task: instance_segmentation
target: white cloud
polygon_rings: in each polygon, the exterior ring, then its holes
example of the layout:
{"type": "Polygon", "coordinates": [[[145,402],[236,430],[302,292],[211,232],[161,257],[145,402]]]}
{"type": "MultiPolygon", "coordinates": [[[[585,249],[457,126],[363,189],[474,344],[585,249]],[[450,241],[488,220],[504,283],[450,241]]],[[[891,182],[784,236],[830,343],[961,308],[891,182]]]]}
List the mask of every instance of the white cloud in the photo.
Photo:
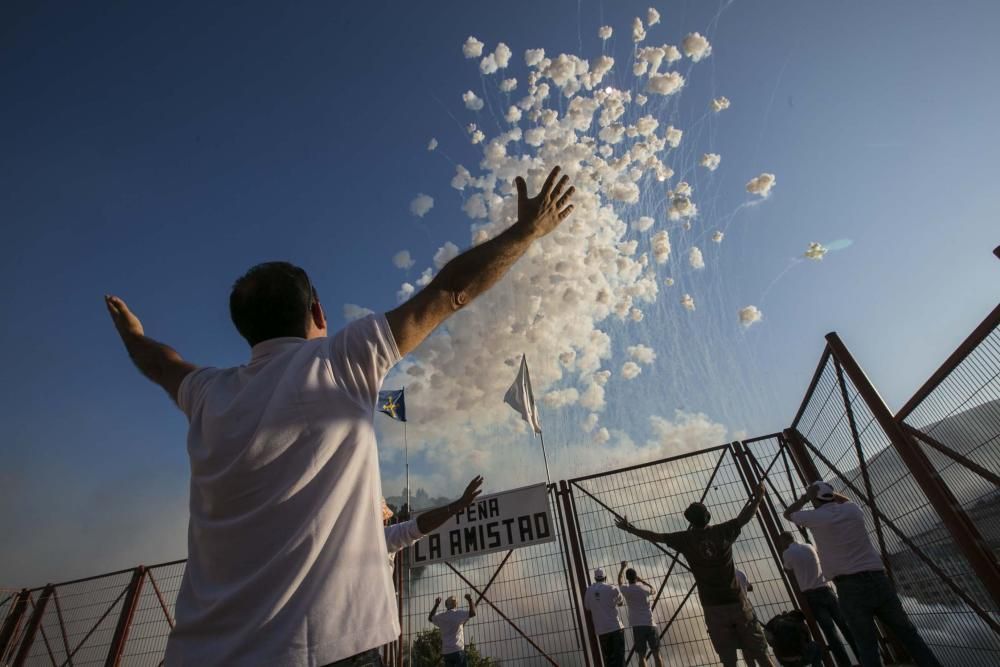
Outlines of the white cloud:
{"type": "Polygon", "coordinates": [[[517,78],[509,78],[502,81],[499,87],[502,92],[510,92],[516,89],[517,83],[517,78]]]}
{"type": "Polygon", "coordinates": [[[633,224],[636,230],[640,232],[644,232],[652,227],[654,223],[654,218],[647,216],[642,216],[633,224]]]}
{"type": "Polygon", "coordinates": [[[433,257],[433,263],[438,270],[442,269],[449,261],[460,254],[459,248],[454,244],[450,242],[446,242],[442,247],[440,247],[433,257]]]}
{"type": "Polygon", "coordinates": [[[646,37],[646,32],[641,19],[639,17],[635,17],[633,21],[632,30],[632,38],[634,42],[638,42],[643,41],[646,37]]]}
{"type": "Polygon", "coordinates": [[[673,148],[677,148],[682,140],[683,131],[671,125],[666,128],[664,137],[667,145],[673,148]]]}
{"type": "Polygon", "coordinates": [[[403,282],[396,295],[397,303],[402,303],[408,300],[415,292],[415,287],[411,283],[403,282]]]}
{"type": "Polygon", "coordinates": [[[611,26],[604,25],[600,27],[598,31],[598,35],[600,39],[605,40],[609,39],[613,35],[613,30],[611,26]]]}
{"type": "Polygon", "coordinates": [[[353,321],[374,313],[372,310],[353,304],[348,303],[343,305],[343,315],[346,321],[353,321]]]}
{"type": "Polygon", "coordinates": [[[776,181],[775,174],[763,173],[749,181],[746,185],[746,192],[758,195],[764,198],[768,196],[776,181]]]}
{"type": "Polygon", "coordinates": [[[628,361],[623,364],[621,371],[621,376],[628,380],[631,380],[640,375],[642,371],[640,366],[634,362],[628,361]]]}
{"type": "Polygon", "coordinates": [[[485,75],[493,74],[497,71],[498,67],[494,54],[491,53],[482,59],[479,66],[481,73],[485,75]]]}
{"type": "Polygon", "coordinates": [[[652,240],[652,248],[654,257],[654,261],[658,264],[662,264],[668,261],[671,251],[671,246],[668,234],[666,230],[662,230],[653,235],[652,240]]]}
{"type": "Polygon", "coordinates": [[[721,161],[721,155],[714,153],[707,153],[702,155],[699,164],[711,171],[715,171],[718,167],[721,161]]]}
{"type": "Polygon", "coordinates": [[[470,59],[480,57],[483,50],[484,44],[473,36],[469,36],[463,46],[463,53],[465,57],[470,59]]]}
{"type": "Polygon", "coordinates": [[[714,112],[718,113],[729,108],[731,104],[729,99],[725,96],[721,96],[713,99],[711,103],[711,107],[714,112]]]}
{"type": "Polygon", "coordinates": [[[711,240],[716,243],[721,243],[724,237],[724,232],[716,230],[712,235],[711,240]]]}
{"type": "Polygon", "coordinates": [[[658,447],[660,456],[665,456],[681,454],[718,445],[726,441],[727,430],[724,425],[712,421],[704,413],[691,413],[676,409],[673,421],[654,415],[650,417],[650,423],[655,437],[650,443],[658,447]]]}
{"type": "Polygon", "coordinates": [[[575,388],[570,388],[550,391],[541,397],[541,401],[547,408],[557,409],[576,404],[579,400],[579,391],[575,388]]]}
{"type": "Polygon", "coordinates": [[[401,250],[392,257],[393,265],[400,269],[410,269],[415,263],[408,250],[401,250]]]}
{"type": "Polygon", "coordinates": [[[762,313],[755,305],[749,305],[739,310],[739,320],[742,326],[746,328],[761,320],[762,318],[762,313]]]}
{"type": "Polygon", "coordinates": [[[699,270],[705,268],[702,252],[698,247],[694,246],[689,250],[688,259],[690,266],[694,269],[699,270]]]}
{"type": "Polygon", "coordinates": [[[525,64],[530,67],[538,65],[545,57],[545,50],[540,48],[541,49],[529,49],[524,52],[525,64]]]}
{"type": "Polygon", "coordinates": [[[648,100],[646,96],[642,94],[637,94],[635,98],[635,103],[640,106],[644,106],[648,100]]]}
{"type": "Polygon", "coordinates": [[[698,33],[694,32],[687,35],[682,41],[681,48],[686,56],[688,56],[693,62],[697,62],[710,55],[712,51],[710,43],[705,37],[698,33]]]}
{"type": "Polygon", "coordinates": [[[636,203],[639,199],[639,188],[635,183],[628,181],[614,183],[610,189],[609,195],[612,199],[628,203],[636,203]]]}
{"type": "Polygon", "coordinates": [[[599,421],[599,415],[595,413],[589,413],[587,417],[581,422],[581,428],[584,432],[589,433],[593,431],[599,421]]]}
{"type": "Polygon", "coordinates": [[[647,11],[647,25],[652,26],[660,23],[661,17],[659,12],[654,8],[650,7],[647,11]]]}
{"type": "Polygon", "coordinates": [[[484,104],[483,100],[476,95],[472,90],[467,91],[462,96],[463,101],[466,108],[473,111],[483,110],[484,104]]]}
{"type": "Polygon", "coordinates": [[[632,346],[627,347],[626,351],[632,359],[642,364],[651,364],[656,358],[656,352],[651,348],[642,344],[637,344],[632,346]]]}
{"type": "Polygon", "coordinates": [[[428,143],[427,148],[428,151],[432,151],[436,149],[438,146],[438,142],[435,137],[434,139],[433,136],[428,143]]]}
{"type": "Polygon", "coordinates": [[[501,69],[507,68],[512,54],[511,50],[504,42],[499,42],[494,52],[494,57],[497,67],[501,69]]]}
{"type": "Polygon", "coordinates": [[[662,75],[654,75],[649,77],[647,84],[647,91],[653,93],[664,95],[670,95],[678,91],[684,85],[685,81],[683,77],[676,72],[670,72],[662,75]]]}
{"type": "Polygon", "coordinates": [[[680,304],[686,309],[690,311],[695,311],[695,302],[693,298],[690,294],[684,294],[681,299],[680,304]]]}
{"type": "Polygon", "coordinates": [[[420,193],[410,202],[409,209],[412,215],[423,218],[433,207],[434,203],[434,198],[422,193],[420,193]]]}
{"type": "Polygon", "coordinates": [[[470,140],[472,144],[479,144],[483,142],[485,138],[483,131],[476,129],[471,135],[470,140]]]}
{"type": "Polygon", "coordinates": [[[810,242],[804,254],[804,257],[816,261],[822,260],[825,255],[829,250],[818,242],[810,242]]]}

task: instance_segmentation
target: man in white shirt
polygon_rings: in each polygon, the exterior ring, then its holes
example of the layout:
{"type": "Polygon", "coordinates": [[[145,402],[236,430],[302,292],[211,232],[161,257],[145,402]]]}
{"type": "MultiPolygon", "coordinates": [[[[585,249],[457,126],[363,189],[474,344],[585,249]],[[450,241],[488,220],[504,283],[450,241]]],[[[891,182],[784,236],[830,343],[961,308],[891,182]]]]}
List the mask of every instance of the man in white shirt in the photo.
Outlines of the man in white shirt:
{"type": "Polygon", "coordinates": [[[659,650],[659,637],[656,626],[652,618],[652,613],[649,598],[653,593],[652,585],[639,577],[633,568],[626,569],[628,561],[622,561],[618,576],[618,586],[628,608],[629,623],[633,630],[633,644],[635,653],[638,659],[639,667],[646,667],[646,655],[651,652],[656,667],[663,667],[663,662],[659,650]],[[627,585],[622,583],[623,575],[627,581],[627,585]]]}
{"type": "Polygon", "coordinates": [[[785,510],[784,517],[799,526],[810,529],[816,545],[823,574],[835,582],[840,598],[840,606],[858,650],[858,657],[863,667],[882,667],[875,621],[876,617],[895,635],[918,667],[942,667],[906,614],[893,585],[885,572],[883,562],[868,536],[863,510],[845,497],[836,493],[831,485],[821,480],[811,484],[803,496],[785,510]],[[815,508],[811,511],[802,509],[808,502],[815,508]]]}
{"type": "Polygon", "coordinates": [[[598,635],[605,667],[624,667],[625,650],[624,629],[616,609],[624,604],[624,598],[616,586],[605,583],[606,577],[603,568],[596,568],[593,573],[595,582],[588,587],[584,596],[584,607],[591,615],[595,631],[598,635]]]}
{"type": "Polygon", "coordinates": [[[445,602],[446,611],[437,615],[436,611],[441,601],[440,597],[436,598],[435,603],[427,619],[440,629],[442,646],[441,652],[445,667],[467,667],[467,660],[464,648],[464,624],[470,619],[476,616],[475,605],[470,594],[465,594],[465,598],[468,604],[468,611],[457,609],[457,601],[453,596],[449,596],[445,602]]]}
{"type": "Polygon", "coordinates": [[[809,606],[826,639],[827,644],[839,667],[851,667],[853,663],[850,660],[837,633],[837,627],[856,655],[859,653],[841,611],[838,598],[820,569],[820,565],[816,551],[811,545],[797,543],[792,533],[785,531],[779,535],[779,543],[784,569],[791,573],[798,587],[809,606]]]}
{"type": "Polygon", "coordinates": [[[232,369],[198,368],[169,347],[146,336],[142,324],[119,297],[106,296],[105,305],[133,362],[146,377],[163,387],[189,419],[188,447],[191,469],[188,559],[176,605],[176,623],[167,643],[166,665],[293,667],[345,661],[380,662],[374,649],[397,638],[399,627],[380,510],[381,486],[372,416],[379,388],[389,369],[424,340],[439,324],[495,284],[535,241],[552,231],[571,213],[573,189],[555,167],[535,198],[529,198],[524,178],[516,178],[518,220],[496,236],[451,260],[419,294],[387,314],[364,317],[329,337],[326,317],[313,285],[303,269],[281,261],[255,266],[235,283],[230,296],[230,313],[236,328],[252,347],[249,363],[232,369]]]}

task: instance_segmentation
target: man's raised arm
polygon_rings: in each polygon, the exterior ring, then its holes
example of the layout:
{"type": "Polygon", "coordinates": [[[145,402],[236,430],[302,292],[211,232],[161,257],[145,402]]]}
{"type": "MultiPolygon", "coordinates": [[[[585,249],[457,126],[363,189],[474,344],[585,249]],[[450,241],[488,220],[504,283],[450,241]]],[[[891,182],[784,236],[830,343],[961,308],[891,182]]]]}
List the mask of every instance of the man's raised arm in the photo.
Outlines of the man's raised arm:
{"type": "Polygon", "coordinates": [[[483,482],[482,476],[476,476],[467,486],[461,498],[447,505],[422,512],[416,520],[420,533],[425,535],[437,529],[452,517],[469,507],[476,498],[480,495],[483,482]]]}
{"type": "Polygon", "coordinates": [[[181,381],[197,367],[186,361],[173,349],[146,336],[140,320],[131,312],[123,300],[115,296],[105,295],[105,301],[107,309],[133,363],[146,377],[163,388],[176,403],[181,381]]]}
{"type": "Polygon", "coordinates": [[[624,531],[651,542],[656,543],[664,543],[670,546],[669,534],[650,531],[637,528],[628,522],[627,518],[620,518],[615,521],[616,527],[624,531]]]}
{"type": "Polygon", "coordinates": [[[515,180],[518,196],[518,220],[510,227],[494,238],[466,251],[448,262],[428,285],[410,300],[385,314],[400,354],[404,356],[414,349],[439,325],[452,314],[465,306],[496,283],[536,240],[548,234],[570,215],[574,207],[569,201],[576,189],[571,186],[567,190],[568,176],[559,177],[560,169],[557,165],[550,173],[537,196],[529,199],[525,180],[519,176],[515,180]]]}
{"type": "Polygon", "coordinates": [[[746,525],[754,516],[762,501],[765,491],[765,484],[762,480],[755,490],[755,494],[736,518],[736,522],[741,526],[746,525]]]}

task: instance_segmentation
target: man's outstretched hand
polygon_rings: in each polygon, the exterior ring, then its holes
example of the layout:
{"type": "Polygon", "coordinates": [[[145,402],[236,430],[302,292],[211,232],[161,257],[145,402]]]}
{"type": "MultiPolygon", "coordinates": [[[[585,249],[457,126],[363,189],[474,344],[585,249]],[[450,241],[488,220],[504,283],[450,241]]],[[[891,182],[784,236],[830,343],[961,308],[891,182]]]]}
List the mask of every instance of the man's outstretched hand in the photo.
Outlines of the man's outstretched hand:
{"type": "Polygon", "coordinates": [[[109,295],[105,295],[105,300],[106,306],[114,324],[120,335],[124,339],[131,337],[144,336],[144,330],[140,321],[129,309],[123,300],[116,296],[109,295]]]}
{"type": "Polygon", "coordinates": [[[625,518],[620,517],[615,520],[616,527],[624,531],[629,532],[633,532],[633,527],[628,520],[626,516],[625,518]]]}
{"type": "Polygon", "coordinates": [[[538,194],[529,199],[525,180],[519,176],[514,180],[518,195],[518,222],[533,238],[539,238],[549,233],[571,214],[574,208],[569,202],[575,192],[575,187],[565,188],[569,181],[568,175],[559,179],[560,167],[556,165],[550,173],[538,194]]]}
{"type": "Polygon", "coordinates": [[[482,486],[484,480],[482,476],[476,476],[467,486],[459,501],[463,509],[469,506],[481,493],[482,486]]]}

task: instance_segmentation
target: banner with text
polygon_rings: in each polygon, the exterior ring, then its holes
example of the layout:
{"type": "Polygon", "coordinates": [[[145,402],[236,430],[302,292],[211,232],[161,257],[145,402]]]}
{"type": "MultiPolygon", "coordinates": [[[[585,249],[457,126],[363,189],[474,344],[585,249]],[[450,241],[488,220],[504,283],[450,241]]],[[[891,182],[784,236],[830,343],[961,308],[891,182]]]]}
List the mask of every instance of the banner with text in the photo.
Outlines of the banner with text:
{"type": "Polygon", "coordinates": [[[545,483],[543,483],[509,491],[480,497],[472,505],[411,546],[411,562],[414,567],[528,546],[552,541],[556,539],[545,483]]]}

